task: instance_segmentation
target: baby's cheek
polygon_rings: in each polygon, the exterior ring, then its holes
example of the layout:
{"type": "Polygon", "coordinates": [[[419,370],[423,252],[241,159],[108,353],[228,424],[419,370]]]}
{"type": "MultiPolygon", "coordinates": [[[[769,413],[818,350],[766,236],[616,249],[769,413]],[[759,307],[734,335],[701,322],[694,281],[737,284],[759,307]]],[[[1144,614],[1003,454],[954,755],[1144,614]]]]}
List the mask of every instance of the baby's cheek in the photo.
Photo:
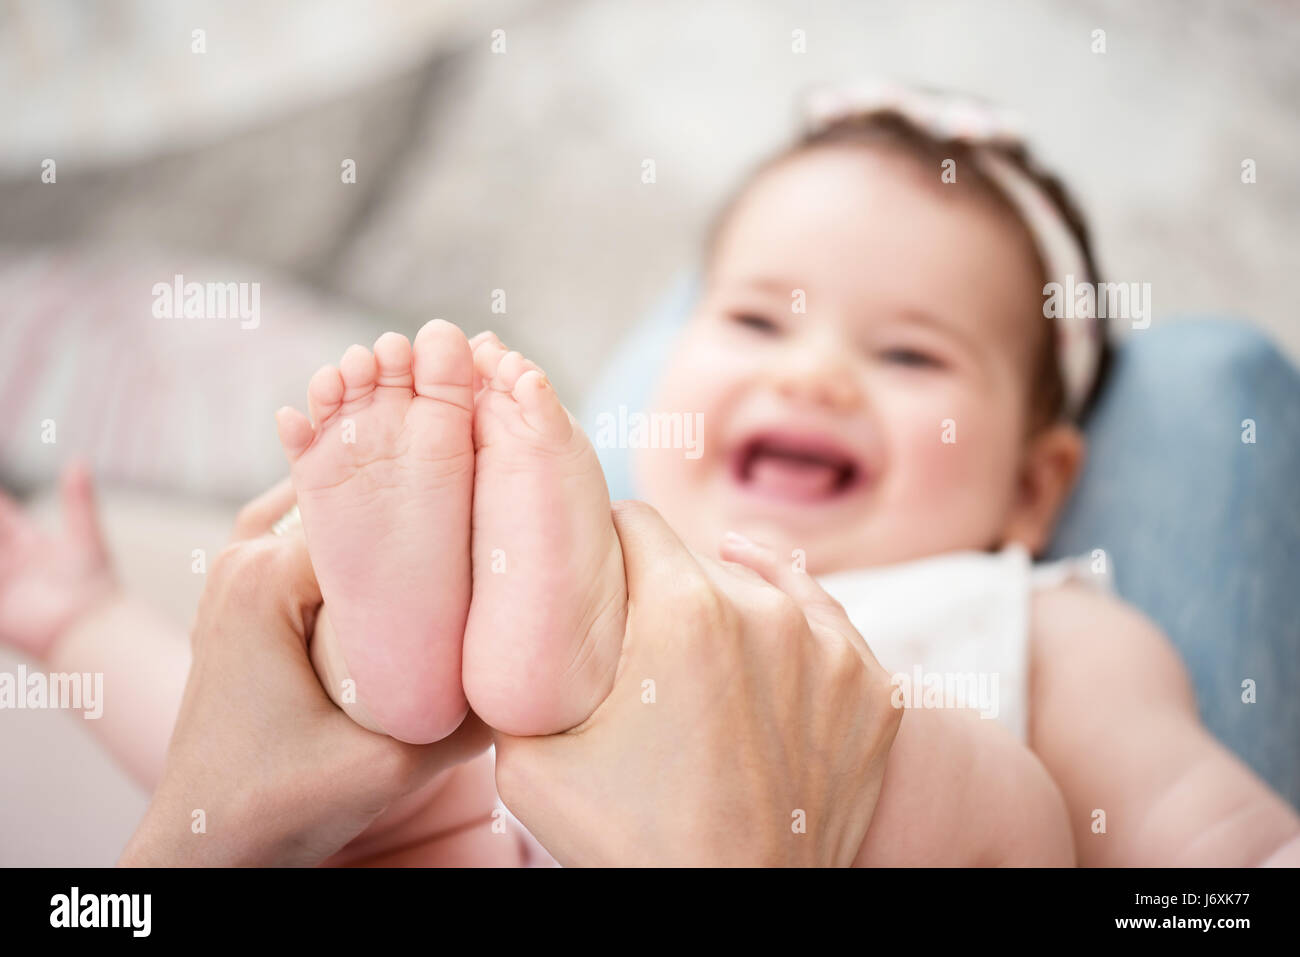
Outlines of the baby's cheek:
{"type": "Polygon", "coordinates": [[[961,475],[968,469],[962,458],[966,452],[960,443],[952,440],[956,431],[952,420],[945,417],[926,416],[925,418],[909,422],[896,442],[897,456],[892,466],[906,476],[911,499],[929,502],[938,496],[949,486],[961,481],[961,475]]]}
{"type": "Polygon", "coordinates": [[[655,411],[674,412],[705,412],[714,401],[726,377],[726,370],[720,365],[726,359],[699,337],[694,337],[677,347],[661,377],[652,402],[655,411]]]}
{"type": "Polygon", "coordinates": [[[725,425],[726,412],[749,380],[752,363],[723,349],[715,348],[711,342],[703,341],[680,353],[667,370],[653,404],[654,411],[680,415],[689,420],[689,431],[696,447],[688,450],[686,473],[693,474],[701,472],[719,448],[720,431],[725,425]]]}
{"type": "Polygon", "coordinates": [[[657,508],[666,514],[681,515],[698,496],[694,489],[705,480],[719,450],[717,431],[719,417],[715,413],[721,400],[721,382],[709,375],[709,365],[697,354],[691,354],[673,363],[664,377],[646,412],[666,413],[681,417],[681,437],[684,447],[667,449],[642,448],[633,451],[633,470],[638,489],[657,508]]]}
{"type": "Polygon", "coordinates": [[[975,539],[985,536],[993,523],[1002,498],[999,460],[1003,457],[1002,441],[980,416],[956,410],[934,408],[908,423],[906,433],[897,444],[902,461],[895,460],[894,467],[901,466],[906,488],[904,493],[918,521],[939,523],[942,527],[964,539],[975,539]]]}

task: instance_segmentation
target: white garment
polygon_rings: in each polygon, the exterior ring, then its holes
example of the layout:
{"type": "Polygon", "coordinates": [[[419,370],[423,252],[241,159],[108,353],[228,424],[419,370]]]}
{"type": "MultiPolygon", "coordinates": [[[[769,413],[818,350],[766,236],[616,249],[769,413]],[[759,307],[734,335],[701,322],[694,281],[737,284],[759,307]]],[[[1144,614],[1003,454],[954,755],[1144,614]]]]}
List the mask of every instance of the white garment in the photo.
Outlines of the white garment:
{"type": "Polygon", "coordinates": [[[833,574],[818,580],[841,603],[880,663],[895,678],[895,702],[918,707],[972,707],[986,717],[999,719],[1022,741],[1026,741],[1028,722],[1029,612],[1032,591],[1074,579],[1108,586],[1107,572],[1095,573],[1091,557],[1034,565],[1024,547],[1010,546],[996,553],[966,551],[949,553],[896,565],[833,574]]]}

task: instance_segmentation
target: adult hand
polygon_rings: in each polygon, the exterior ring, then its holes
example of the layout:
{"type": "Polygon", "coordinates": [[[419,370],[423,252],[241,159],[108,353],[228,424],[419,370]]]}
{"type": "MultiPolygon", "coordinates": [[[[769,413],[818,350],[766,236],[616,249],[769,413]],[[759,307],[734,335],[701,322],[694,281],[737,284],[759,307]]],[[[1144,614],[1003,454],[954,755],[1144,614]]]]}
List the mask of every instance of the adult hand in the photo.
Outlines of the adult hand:
{"type": "Polygon", "coordinates": [[[162,777],[143,821],[120,860],[123,865],[303,865],[319,863],[357,836],[393,802],[429,781],[439,771],[465,760],[487,745],[488,732],[472,714],[453,736],[425,747],[409,745],[359,727],[326,697],[309,663],[307,641],[321,598],[300,529],[280,537],[265,532],[293,504],[293,490],[286,480],[244,509],[236,526],[236,541],[214,562],[200,603],[192,638],[193,661],[162,777]]]}
{"type": "Polygon", "coordinates": [[[850,865],[863,842],[880,791],[886,760],[903,712],[892,707],[890,681],[840,607],[812,580],[760,546],[735,538],[723,545],[728,564],[694,557],[653,509],[639,502],[617,503],[613,515],[622,544],[628,585],[628,625],[613,691],[584,724],[558,736],[519,738],[496,733],[498,791],[509,808],[561,864],[740,865],[850,865]]]}

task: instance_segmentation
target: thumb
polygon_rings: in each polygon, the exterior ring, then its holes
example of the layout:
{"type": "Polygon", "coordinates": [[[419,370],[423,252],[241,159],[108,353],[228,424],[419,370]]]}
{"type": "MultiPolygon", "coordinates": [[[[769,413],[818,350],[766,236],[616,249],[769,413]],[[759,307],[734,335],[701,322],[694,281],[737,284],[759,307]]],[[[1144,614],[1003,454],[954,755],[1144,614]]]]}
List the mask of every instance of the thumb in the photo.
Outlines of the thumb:
{"type": "Polygon", "coordinates": [[[612,516],[622,549],[629,603],[642,596],[652,599],[674,594],[686,575],[703,575],[701,566],[676,534],[654,508],[642,502],[629,500],[613,503],[612,516]]]}

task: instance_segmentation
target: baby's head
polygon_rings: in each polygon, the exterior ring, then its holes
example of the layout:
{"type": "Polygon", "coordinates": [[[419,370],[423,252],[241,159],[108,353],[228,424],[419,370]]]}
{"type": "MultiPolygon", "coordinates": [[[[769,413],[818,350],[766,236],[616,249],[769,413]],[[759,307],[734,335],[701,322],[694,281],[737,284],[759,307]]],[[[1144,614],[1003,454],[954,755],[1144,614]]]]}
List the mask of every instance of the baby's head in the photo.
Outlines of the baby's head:
{"type": "MultiPolygon", "coordinates": [[[[1045,258],[1016,206],[961,143],[935,139],[895,113],[878,113],[834,122],[763,165],[726,208],[709,238],[701,296],[658,388],[655,410],[702,415],[702,454],[694,460],[652,449],[638,453],[637,474],[642,491],[693,548],[711,554],[728,529],[804,555],[810,572],[822,573],[901,561],[957,549],[993,549],[1016,541],[1035,553],[1045,546],[1082,463],[1085,448],[1057,359],[1057,329],[1044,315],[1045,258]],[[957,182],[941,182],[942,163],[955,158],[957,182]]],[[[1018,153],[1002,153],[1056,205],[1091,273],[1087,235],[1064,193],[1018,153]]]]}

